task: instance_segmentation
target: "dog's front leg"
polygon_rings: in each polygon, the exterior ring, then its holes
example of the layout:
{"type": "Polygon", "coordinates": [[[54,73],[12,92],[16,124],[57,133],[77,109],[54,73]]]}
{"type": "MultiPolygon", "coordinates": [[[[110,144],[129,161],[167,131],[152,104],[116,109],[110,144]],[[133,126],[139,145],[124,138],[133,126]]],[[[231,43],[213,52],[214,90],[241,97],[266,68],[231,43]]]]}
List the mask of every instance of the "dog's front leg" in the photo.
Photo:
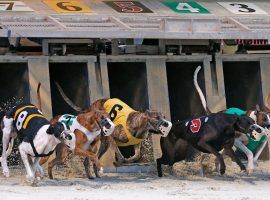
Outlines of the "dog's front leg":
{"type": "Polygon", "coordinates": [[[79,147],[76,147],[75,149],[75,153],[74,151],[75,155],[76,155],[89,158],[96,166],[97,167],[97,171],[100,171],[101,170],[101,166],[98,159],[96,154],[92,152],[88,151],[85,150],[79,147]]]}
{"type": "Polygon", "coordinates": [[[27,174],[26,176],[27,180],[33,183],[34,181],[34,174],[29,163],[28,158],[27,149],[30,149],[31,148],[30,144],[25,144],[27,143],[23,142],[19,145],[19,149],[22,160],[26,169],[27,174]]]}
{"type": "Polygon", "coordinates": [[[235,161],[237,163],[241,170],[246,171],[246,167],[244,165],[240,160],[235,154],[235,151],[234,153],[232,146],[233,148],[233,143],[235,142],[231,142],[231,144],[227,144],[224,146],[225,154],[226,154],[231,157],[232,161],[235,161]]]}
{"type": "Polygon", "coordinates": [[[12,127],[13,119],[9,119],[5,117],[4,116],[3,122],[4,128],[3,128],[2,145],[2,155],[1,162],[3,175],[6,177],[9,177],[9,169],[7,165],[7,146],[9,142],[11,135],[12,131],[12,127]]]}
{"type": "Polygon", "coordinates": [[[214,154],[219,161],[220,165],[220,173],[223,175],[225,173],[226,169],[225,163],[223,157],[217,150],[207,143],[204,139],[200,139],[198,143],[198,147],[199,146],[211,153],[214,154]]]}
{"type": "Polygon", "coordinates": [[[234,146],[235,146],[243,151],[246,155],[248,159],[248,163],[246,169],[247,173],[250,174],[253,172],[254,168],[253,155],[252,151],[250,151],[237,137],[234,142],[234,146]]]}
{"type": "Polygon", "coordinates": [[[135,152],[134,156],[131,157],[124,160],[126,161],[123,162],[128,163],[133,163],[137,161],[141,158],[141,143],[137,145],[134,145],[135,152]]]}

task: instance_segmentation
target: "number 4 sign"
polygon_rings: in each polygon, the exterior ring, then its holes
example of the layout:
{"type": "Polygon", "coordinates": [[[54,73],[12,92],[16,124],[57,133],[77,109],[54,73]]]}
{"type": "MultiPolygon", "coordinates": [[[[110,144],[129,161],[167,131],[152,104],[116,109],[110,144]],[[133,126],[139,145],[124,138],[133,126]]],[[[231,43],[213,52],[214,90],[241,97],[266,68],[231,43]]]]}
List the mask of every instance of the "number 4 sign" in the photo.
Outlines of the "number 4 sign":
{"type": "Polygon", "coordinates": [[[183,1],[177,2],[169,2],[165,1],[167,2],[161,2],[165,5],[174,11],[178,13],[182,13],[199,14],[209,14],[210,12],[199,4],[195,2],[181,2],[183,1]]]}
{"type": "Polygon", "coordinates": [[[219,4],[231,12],[235,14],[267,14],[266,12],[254,4],[253,3],[243,2],[218,2],[219,4]]]}

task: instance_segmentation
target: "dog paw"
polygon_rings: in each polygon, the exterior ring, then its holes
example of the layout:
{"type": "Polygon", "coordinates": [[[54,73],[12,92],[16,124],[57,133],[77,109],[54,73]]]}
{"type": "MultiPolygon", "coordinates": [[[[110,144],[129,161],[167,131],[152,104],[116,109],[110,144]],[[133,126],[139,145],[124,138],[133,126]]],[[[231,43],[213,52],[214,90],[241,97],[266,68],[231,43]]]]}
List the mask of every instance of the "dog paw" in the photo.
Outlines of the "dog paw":
{"type": "Polygon", "coordinates": [[[2,172],[5,177],[8,178],[10,176],[9,169],[3,169],[3,172],[2,172]]]}
{"type": "Polygon", "coordinates": [[[223,175],[225,174],[226,168],[222,168],[221,166],[220,170],[220,174],[223,175]]]}
{"type": "Polygon", "coordinates": [[[244,166],[240,166],[240,170],[243,171],[247,171],[246,167],[243,165],[244,166]]]}
{"type": "Polygon", "coordinates": [[[247,174],[250,175],[253,173],[253,169],[246,169],[247,174]]]}
{"type": "Polygon", "coordinates": [[[26,178],[27,182],[33,183],[35,180],[35,179],[34,175],[26,175],[26,178]]]}

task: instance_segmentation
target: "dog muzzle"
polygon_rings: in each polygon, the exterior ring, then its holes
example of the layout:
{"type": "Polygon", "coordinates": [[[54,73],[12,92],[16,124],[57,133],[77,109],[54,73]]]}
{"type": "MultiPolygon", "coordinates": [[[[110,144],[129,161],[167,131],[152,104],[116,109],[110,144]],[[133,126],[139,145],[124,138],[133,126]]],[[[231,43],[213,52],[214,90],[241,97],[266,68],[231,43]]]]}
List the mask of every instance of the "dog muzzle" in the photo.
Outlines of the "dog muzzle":
{"type": "Polygon", "coordinates": [[[115,124],[108,118],[105,118],[101,120],[100,123],[101,128],[104,135],[107,136],[111,135],[113,132],[115,128],[115,124]]]}
{"type": "Polygon", "coordinates": [[[167,137],[167,136],[169,133],[172,127],[172,123],[171,122],[164,119],[160,119],[162,120],[159,122],[158,128],[161,133],[162,138],[163,137],[167,137]]]}
{"type": "Polygon", "coordinates": [[[68,148],[69,150],[73,151],[75,148],[76,142],[76,138],[75,134],[71,131],[70,130],[66,130],[62,132],[61,137],[62,138],[64,143],[68,148]]]}
{"type": "Polygon", "coordinates": [[[256,124],[252,124],[254,125],[251,125],[249,129],[251,133],[250,132],[250,136],[256,141],[259,141],[261,138],[265,133],[265,129],[260,126],[256,124]]]}

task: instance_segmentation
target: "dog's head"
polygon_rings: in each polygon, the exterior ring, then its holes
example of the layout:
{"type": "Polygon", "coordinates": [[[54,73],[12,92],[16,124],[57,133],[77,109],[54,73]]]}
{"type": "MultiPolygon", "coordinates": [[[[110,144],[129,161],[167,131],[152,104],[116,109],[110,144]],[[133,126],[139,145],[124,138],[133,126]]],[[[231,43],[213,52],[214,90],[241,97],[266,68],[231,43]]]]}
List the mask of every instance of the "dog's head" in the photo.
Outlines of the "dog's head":
{"type": "Polygon", "coordinates": [[[253,119],[245,115],[240,115],[242,116],[236,116],[236,124],[235,122],[236,127],[235,127],[237,131],[250,135],[253,139],[258,140],[259,140],[264,133],[265,131],[265,129],[257,124],[255,122],[253,119]]]}
{"type": "Polygon", "coordinates": [[[87,122],[88,120],[89,124],[93,124],[93,123],[97,124],[98,128],[100,128],[103,134],[103,135],[108,136],[112,134],[115,128],[115,124],[110,120],[108,113],[104,110],[103,110],[94,109],[90,111],[88,115],[87,113],[87,122]]]}
{"type": "Polygon", "coordinates": [[[149,132],[157,134],[161,134],[162,137],[166,137],[169,133],[171,129],[172,125],[172,123],[170,121],[166,120],[162,113],[153,111],[148,111],[148,109],[145,113],[147,117],[149,126],[149,132]]]}
{"type": "Polygon", "coordinates": [[[253,117],[256,123],[261,126],[265,128],[270,129],[270,113],[267,111],[270,111],[266,109],[267,107],[263,110],[260,109],[259,105],[256,105],[256,111],[254,111],[254,113],[253,117]]]}
{"type": "Polygon", "coordinates": [[[51,124],[47,130],[47,133],[53,135],[57,138],[63,143],[71,150],[74,150],[75,148],[76,138],[74,133],[70,130],[69,131],[69,127],[66,127],[63,123],[59,122],[58,122],[54,124],[51,124]]]}

